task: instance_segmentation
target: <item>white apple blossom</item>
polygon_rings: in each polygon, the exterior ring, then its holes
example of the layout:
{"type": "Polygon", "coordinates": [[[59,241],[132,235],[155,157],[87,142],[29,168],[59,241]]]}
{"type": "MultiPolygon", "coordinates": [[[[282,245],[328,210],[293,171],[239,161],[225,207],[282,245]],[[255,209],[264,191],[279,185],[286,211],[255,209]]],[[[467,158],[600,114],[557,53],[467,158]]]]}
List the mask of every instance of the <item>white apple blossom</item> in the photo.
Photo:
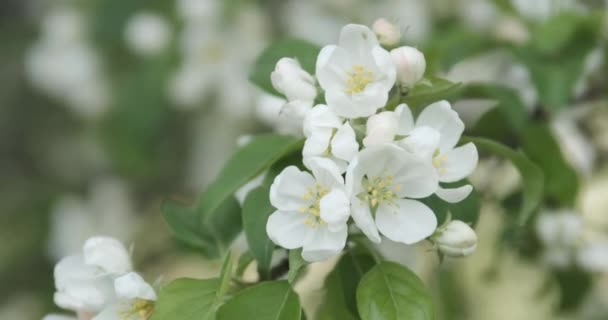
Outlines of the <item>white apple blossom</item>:
{"type": "Polygon", "coordinates": [[[334,161],[342,173],[345,171],[348,164],[356,155],[359,148],[353,128],[346,122],[335,114],[325,105],[317,105],[309,112],[304,120],[304,134],[307,138],[304,145],[303,152],[304,159],[311,157],[326,157],[334,161]]]}
{"type": "Polygon", "coordinates": [[[393,63],[396,69],[398,81],[403,88],[410,88],[423,78],[426,67],[426,61],[424,55],[417,48],[406,46],[404,46],[391,50],[390,55],[393,63]]]}
{"type": "Polygon", "coordinates": [[[277,63],[275,68],[271,75],[271,80],[274,88],[282,94],[284,94],[289,101],[298,100],[306,102],[313,102],[317,94],[314,77],[304,70],[296,59],[290,58],[281,58],[277,63]]]}
{"type": "Polygon", "coordinates": [[[134,272],[131,272],[114,279],[114,288],[117,299],[102,310],[99,314],[92,318],[92,320],[148,320],[151,316],[154,310],[154,302],[157,298],[155,291],[140,275],[134,272]]]}
{"type": "Polygon", "coordinates": [[[129,19],[127,23],[124,36],[126,43],[133,52],[142,56],[149,56],[158,54],[164,50],[169,43],[171,32],[170,27],[165,18],[158,14],[151,12],[144,11],[136,14],[129,19]]]}
{"type": "Polygon", "coordinates": [[[325,46],[318,55],[316,66],[316,75],[320,85],[325,91],[325,98],[328,106],[339,116],[347,118],[357,118],[370,116],[387,103],[389,93],[395,82],[396,72],[389,53],[379,45],[376,35],[366,26],[350,24],[344,27],[341,32],[338,46],[334,45],[325,46]]]}
{"type": "Polygon", "coordinates": [[[54,274],[56,290],[54,297],[55,302],[58,306],[75,312],[80,315],[98,313],[115,299],[116,295],[113,288],[113,283],[115,278],[131,271],[131,263],[128,251],[119,241],[108,237],[97,236],[91,238],[85,242],[82,254],[64,257],[55,267],[54,274]]]}
{"type": "Polygon", "coordinates": [[[441,228],[437,235],[434,239],[440,252],[451,257],[462,257],[467,256],[473,253],[477,246],[477,236],[474,230],[470,226],[463,222],[458,220],[452,220],[445,227],[441,228]]]}
{"type": "Polygon", "coordinates": [[[592,272],[608,272],[608,240],[604,239],[605,240],[593,241],[588,243],[578,250],[577,257],[576,257],[578,265],[584,270],[592,272]]]}
{"type": "MultiPolygon", "coordinates": [[[[396,112],[399,116],[399,128],[396,134],[407,136],[397,143],[404,148],[431,162],[436,171],[439,178],[439,182],[446,183],[456,182],[469,176],[474,170],[478,161],[478,154],[475,145],[471,143],[456,147],[464,128],[464,124],[460,119],[458,115],[447,101],[439,101],[426,107],[414,122],[410,109],[404,104],[397,107],[396,112]]],[[[440,186],[436,191],[436,195],[445,201],[453,203],[462,201],[472,192],[472,186],[465,185],[457,188],[444,188],[440,186]]]]}
{"type": "Polygon", "coordinates": [[[287,249],[303,248],[302,257],[308,261],[320,261],[339,254],[345,246],[348,232],[347,221],[350,215],[350,204],[344,188],[344,181],[337,166],[330,160],[318,157],[305,159],[305,165],[311,170],[312,174],[301,171],[296,166],[290,166],[284,169],[275,179],[270,190],[270,202],[277,210],[269,218],[267,224],[267,232],[271,240],[278,245],[287,249]]]}
{"type": "Polygon", "coordinates": [[[422,203],[414,199],[423,198],[429,196],[435,192],[438,186],[437,175],[433,167],[429,163],[414,155],[392,144],[384,144],[363,149],[349,165],[346,175],[346,187],[350,198],[352,214],[355,223],[372,241],[377,243],[381,241],[379,232],[391,240],[407,244],[414,244],[433,234],[437,226],[437,220],[432,210],[422,203]]]}
{"type": "MultiPolygon", "coordinates": [[[[464,129],[463,123],[447,101],[440,101],[430,105],[424,109],[415,121],[409,107],[404,104],[399,105],[395,111],[387,111],[376,114],[368,119],[366,136],[363,141],[365,146],[379,145],[395,141],[397,145],[431,163],[435,169],[440,182],[447,183],[458,181],[470,175],[476,167],[478,159],[477,149],[472,142],[459,147],[455,147],[459,140],[464,129]]],[[[452,189],[439,187],[436,191],[436,195],[448,202],[454,203],[459,202],[466,198],[472,190],[472,186],[467,185],[452,189]]]]}

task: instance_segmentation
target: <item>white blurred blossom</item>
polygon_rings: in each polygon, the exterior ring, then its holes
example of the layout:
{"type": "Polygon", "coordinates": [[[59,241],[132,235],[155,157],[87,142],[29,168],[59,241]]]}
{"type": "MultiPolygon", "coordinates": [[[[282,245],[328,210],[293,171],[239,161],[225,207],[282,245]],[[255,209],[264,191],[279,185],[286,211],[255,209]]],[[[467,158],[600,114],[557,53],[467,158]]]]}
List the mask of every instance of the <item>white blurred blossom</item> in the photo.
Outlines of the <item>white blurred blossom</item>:
{"type": "Polygon", "coordinates": [[[127,23],[124,36],[127,46],[135,53],[144,56],[156,55],[163,51],[168,46],[171,35],[171,30],[169,25],[165,18],[158,14],[145,11],[137,13],[130,18],[127,23]]]}

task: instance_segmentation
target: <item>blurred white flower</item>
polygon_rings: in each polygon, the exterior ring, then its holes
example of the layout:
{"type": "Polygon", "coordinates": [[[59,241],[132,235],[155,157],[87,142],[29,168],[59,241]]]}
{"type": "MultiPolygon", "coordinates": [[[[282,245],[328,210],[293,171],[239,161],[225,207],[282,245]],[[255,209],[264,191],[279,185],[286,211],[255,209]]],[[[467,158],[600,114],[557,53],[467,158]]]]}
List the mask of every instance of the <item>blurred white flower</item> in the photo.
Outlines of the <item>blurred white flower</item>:
{"type": "Polygon", "coordinates": [[[270,190],[270,201],[277,210],[269,218],[267,224],[267,232],[271,240],[278,245],[287,249],[296,249],[302,247],[302,257],[308,261],[319,261],[327,259],[340,253],[345,246],[348,230],[346,223],[350,215],[349,201],[344,189],[344,181],[337,167],[332,161],[322,158],[307,158],[304,163],[313,173],[304,172],[293,166],[285,168],[275,179],[270,190]]]}
{"type": "Polygon", "coordinates": [[[221,6],[221,2],[217,0],[176,0],[176,6],[178,15],[184,19],[190,21],[199,21],[213,19],[217,18],[221,6]]]}
{"type": "Polygon", "coordinates": [[[384,18],[380,18],[373,23],[372,28],[378,38],[379,43],[384,46],[389,47],[393,47],[399,44],[401,37],[401,32],[398,25],[392,23],[384,18]]]}
{"type": "Polygon", "coordinates": [[[416,48],[407,46],[404,46],[391,50],[390,54],[393,63],[394,63],[397,73],[397,77],[398,81],[402,87],[407,88],[413,87],[415,83],[419,81],[423,78],[426,67],[426,61],[424,55],[416,48]]]}
{"type": "Polygon", "coordinates": [[[345,122],[336,115],[325,105],[317,105],[307,114],[304,120],[304,132],[306,139],[302,153],[304,159],[311,157],[326,157],[333,161],[339,167],[341,174],[345,171],[348,164],[355,156],[358,152],[359,146],[356,140],[355,132],[348,122],[345,122]]]}
{"type": "Polygon", "coordinates": [[[546,212],[540,215],[536,223],[536,231],[540,241],[545,246],[544,259],[546,263],[554,267],[565,268],[571,265],[573,261],[575,250],[579,243],[582,232],[582,222],[581,217],[572,211],[566,210],[551,212],[546,212]]]}
{"type": "Polygon", "coordinates": [[[381,241],[378,231],[391,240],[407,244],[414,244],[433,234],[437,226],[437,222],[434,212],[424,204],[414,199],[424,198],[434,193],[438,186],[437,176],[433,167],[425,161],[394,145],[386,144],[378,146],[374,146],[363,149],[349,165],[346,175],[346,187],[350,198],[353,218],[356,224],[370,240],[377,243],[381,241]]]}
{"type": "Polygon", "coordinates": [[[588,244],[580,249],[577,255],[577,261],[580,267],[585,270],[592,272],[608,272],[608,240],[604,240],[602,241],[595,241],[588,244]]]}
{"type": "Polygon", "coordinates": [[[327,104],[337,115],[347,118],[357,118],[370,116],[386,104],[389,92],[395,82],[396,72],[389,53],[380,46],[374,33],[367,26],[350,24],[342,29],[338,46],[334,45],[325,46],[318,55],[316,67],[316,75],[320,85],[325,91],[325,97],[327,104]]]}
{"type": "Polygon", "coordinates": [[[462,257],[470,255],[474,252],[477,246],[477,236],[474,230],[467,224],[458,220],[453,220],[440,230],[434,240],[438,247],[440,252],[451,257],[462,257]]]}
{"type": "Polygon", "coordinates": [[[28,51],[25,58],[25,70],[33,85],[47,94],[66,103],[74,112],[86,118],[96,118],[108,108],[109,100],[109,92],[104,77],[100,59],[94,49],[86,43],[83,19],[73,8],[62,8],[51,12],[43,21],[41,38],[36,41],[28,51]]]}
{"type": "Polygon", "coordinates": [[[511,4],[518,12],[523,17],[531,20],[542,21],[547,19],[550,17],[566,11],[580,11],[584,9],[583,5],[575,0],[537,0],[533,1],[523,0],[511,0],[511,4]]]}
{"type": "Polygon", "coordinates": [[[130,18],[127,23],[124,36],[127,45],[133,52],[142,56],[149,56],[158,54],[164,50],[169,43],[171,35],[170,27],[165,18],[158,14],[145,11],[137,13],[130,18]]]}
{"type": "MultiPolygon", "coordinates": [[[[178,36],[178,43],[181,50],[182,62],[168,82],[167,92],[175,107],[187,110],[204,107],[204,101],[214,101],[220,111],[234,117],[245,118],[252,113],[257,92],[247,78],[246,72],[253,60],[265,45],[267,33],[264,17],[257,9],[245,5],[239,12],[237,23],[225,26],[221,22],[210,19],[193,19],[186,21],[184,28],[178,36]]],[[[221,4],[217,8],[213,5],[214,15],[221,16],[221,4]]]]}
{"type": "Polygon", "coordinates": [[[82,199],[72,196],[65,196],[58,201],[53,210],[51,219],[51,226],[48,243],[50,255],[56,259],[79,252],[83,241],[96,234],[105,234],[124,241],[129,241],[136,230],[134,226],[135,218],[129,193],[122,181],[106,178],[95,182],[91,187],[88,199],[82,199]]]}

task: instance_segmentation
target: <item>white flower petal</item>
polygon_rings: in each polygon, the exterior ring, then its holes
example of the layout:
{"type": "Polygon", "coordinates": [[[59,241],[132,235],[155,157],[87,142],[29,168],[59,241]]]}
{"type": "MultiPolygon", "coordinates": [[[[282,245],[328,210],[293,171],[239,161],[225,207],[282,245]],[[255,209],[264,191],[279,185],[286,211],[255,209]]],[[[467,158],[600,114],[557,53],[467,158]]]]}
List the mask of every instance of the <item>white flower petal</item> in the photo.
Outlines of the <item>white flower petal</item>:
{"type": "MultiPolygon", "coordinates": [[[[394,191],[399,197],[422,198],[426,197],[434,193],[438,186],[437,174],[432,165],[412,154],[394,145],[382,145],[380,146],[373,146],[365,149],[360,152],[358,165],[365,174],[369,177],[381,177],[392,176],[394,186],[398,186],[394,191]]],[[[361,183],[359,180],[354,183],[361,183]]]]}
{"type": "Polygon", "coordinates": [[[352,199],[351,197],[351,213],[354,221],[357,226],[372,242],[376,243],[380,243],[381,239],[377,228],[373,218],[369,207],[367,203],[360,200],[356,198],[352,199]]]}
{"type": "Polygon", "coordinates": [[[350,216],[350,202],[345,192],[339,189],[333,189],[320,200],[320,218],[328,224],[327,228],[331,231],[335,232],[347,227],[346,223],[350,216]]]}
{"type": "Polygon", "coordinates": [[[138,298],[140,299],[153,301],[157,298],[156,294],[154,290],[140,275],[135,272],[131,272],[126,274],[115,279],[114,284],[117,296],[120,298],[130,299],[134,299],[138,298]]]}
{"type": "Polygon", "coordinates": [[[396,113],[390,111],[386,111],[371,116],[368,118],[366,128],[366,136],[363,140],[363,144],[366,146],[377,145],[393,142],[398,130],[399,123],[399,119],[396,113]]]}
{"type": "Polygon", "coordinates": [[[309,202],[303,198],[309,188],[315,187],[316,182],[312,175],[307,172],[300,171],[296,166],[289,166],[282,171],[275,179],[270,189],[270,199],[272,206],[280,210],[291,211],[296,211],[303,207],[308,206],[309,202]]]}
{"type": "Polygon", "coordinates": [[[439,180],[442,182],[453,182],[458,181],[470,175],[474,170],[477,165],[478,157],[477,149],[473,143],[468,143],[464,145],[453,149],[442,155],[445,156],[445,161],[439,169],[439,180]]]}
{"type": "Polygon", "coordinates": [[[379,47],[379,44],[376,35],[366,26],[354,24],[348,24],[342,28],[339,40],[339,45],[352,55],[358,60],[365,60],[370,58],[372,51],[375,47],[379,47]]]}
{"type": "Polygon", "coordinates": [[[470,193],[471,193],[473,189],[471,185],[465,185],[460,187],[454,188],[443,188],[439,187],[435,193],[438,197],[447,202],[452,203],[457,203],[467,198],[470,193]]]}
{"type": "Polygon", "coordinates": [[[269,238],[276,244],[282,247],[290,250],[299,248],[309,241],[313,231],[312,227],[306,224],[307,214],[292,212],[276,211],[269,217],[266,228],[269,238]]]}
{"type": "Polygon", "coordinates": [[[376,65],[378,69],[381,76],[377,81],[382,84],[387,91],[391,89],[394,85],[396,80],[397,74],[397,70],[392,60],[391,55],[388,51],[379,46],[377,46],[372,49],[372,54],[376,65]]]}
{"type": "Polygon", "coordinates": [[[308,137],[305,142],[302,152],[303,157],[319,156],[324,155],[329,147],[332,136],[333,129],[327,128],[316,128],[308,137]]]}
{"type": "Polygon", "coordinates": [[[381,85],[377,83],[369,83],[361,93],[352,94],[348,94],[341,90],[330,90],[326,91],[326,100],[329,107],[339,116],[351,119],[371,116],[378,109],[384,106],[388,100],[388,91],[381,85]]]}
{"type": "Polygon", "coordinates": [[[399,141],[399,145],[408,151],[427,161],[431,161],[434,153],[438,149],[441,136],[439,132],[427,126],[421,126],[423,127],[418,127],[412,130],[407,137],[399,141]]]}
{"type": "Polygon", "coordinates": [[[335,232],[333,232],[323,227],[318,227],[314,229],[314,233],[311,237],[311,241],[303,246],[302,257],[307,261],[311,262],[322,261],[339,254],[344,249],[348,233],[347,227],[335,232]]]}
{"type": "Polygon", "coordinates": [[[320,86],[327,92],[330,91],[344,91],[344,84],[348,76],[347,73],[352,66],[351,58],[348,52],[342,48],[332,45],[324,47],[319,54],[316,65],[316,76],[320,86]]]}
{"type": "Polygon", "coordinates": [[[129,253],[121,242],[113,238],[100,236],[96,237],[93,237],[87,240],[84,245],[84,260],[86,264],[99,267],[108,273],[120,274],[131,270],[131,261],[129,253]]]}
{"type": "Polygon", "coordinates": [[[399,125],[397,135],[404,135],[409,134],[410,131],[414,129],[414,121],[413,116],[409,107],[405,104],[399,104],[395,110],[395,112],[399,118],[399,125]]]}
{"type": "Polygon", "coordinates": [[[451,107],[450,103],[444,100],[442,101],[436,102],[426,107],[419,116],[416,122],[416,126],[428,126],[440,132],[441,136],[440,148],[443,153],[453,148],[459,140],[464,129],[464,124],[460,119],[458,115],[451,107]]]}
{"type": "Polygon", "coordinates": [[[327,188],[333,188],[334,186],[338,186],[343,187],[344,183],[344,180],[338,167],[335,162],[327,158],[317,157],[304,158],[304,165],[311,170],[315,178],[317,183],[327,188]]]}
{"type": "Polygon", "coordinates": [[[339,128],[342,124],[342,120],[326,105],[319,104],[313,107],[306,115],[304,119],[304,133],[307,137],[313,134],[319,128],[339,128]]]}
{"type": "Polygon", "coordinates": [[[340,127],[335,134],[331,142],[331,151],[334,156],[340,159],[347,161],[351,161],[356,155],[359,149],[359,145],[356,140],[356,135],[353,129],[348,122],[340,127]]]}
{"type": "Polygon", "coordinates": [[[379,231],[388,238],[394,241],[409,244],[414,244],[424,239],[433,234],[437,226],[437,220],[432,210],[419,201],[404,199],[396,201],[395,205],[382,204],[379,206],[376,214],[376,223],[379,231]]]}

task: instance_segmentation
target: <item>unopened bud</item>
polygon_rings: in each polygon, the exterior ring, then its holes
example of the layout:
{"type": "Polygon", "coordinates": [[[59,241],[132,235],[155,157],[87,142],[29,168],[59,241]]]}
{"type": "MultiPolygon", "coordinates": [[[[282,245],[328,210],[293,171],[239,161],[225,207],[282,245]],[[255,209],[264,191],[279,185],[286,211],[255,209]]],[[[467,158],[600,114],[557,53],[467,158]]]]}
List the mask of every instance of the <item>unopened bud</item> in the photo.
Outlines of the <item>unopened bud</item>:
{"type": "Polygon", "coordinates": [[[409,88],[413,87],[414,84],[423,78],[426,66],[425,56],[417,48],[406,46],[404,46],[391,50],[390,54],[397,71],[397,78],[402,87],[409,88]]]}
{"type": "Polygon", "coordinates": [[[277,63],[275,69],[271,74],[271,80],[274,88],[279,92],[285,95],[289,101],[297,100],[313,102],[317,94],[314,77],[302,68],[297,60],[290,58],[281,58],[277,63]]]}
{"type": "Polygon", "coordinates": [[[378,41],[384,46],[389,47],[393,47],[398,45],[400,41],[401,37],[401,32],[398,26],[390,22],[384,18],[380,18],[375,21],[372,27],[374,31],[378,38],[378,41]]]}
{"type": "Polygon", "coordinates": [[[363,144],[366,146],[377,145],[385,143],[389,143],[393,141],[398,130],[399,120],[395,112],[390,111],[386,111],[371,116],[367,121],[366,132],[366,136],[363,140],[363,144]]]}
{"type": "Polygon", "coordinates": [[[472,228],[462,221],[455,220],[448,223],[439,233],[435,238],[436,243],[441,253],[451,257],[462,257],[467,256],[473,253],[477,246],[477,238],[476,234],[472,228]]]}

